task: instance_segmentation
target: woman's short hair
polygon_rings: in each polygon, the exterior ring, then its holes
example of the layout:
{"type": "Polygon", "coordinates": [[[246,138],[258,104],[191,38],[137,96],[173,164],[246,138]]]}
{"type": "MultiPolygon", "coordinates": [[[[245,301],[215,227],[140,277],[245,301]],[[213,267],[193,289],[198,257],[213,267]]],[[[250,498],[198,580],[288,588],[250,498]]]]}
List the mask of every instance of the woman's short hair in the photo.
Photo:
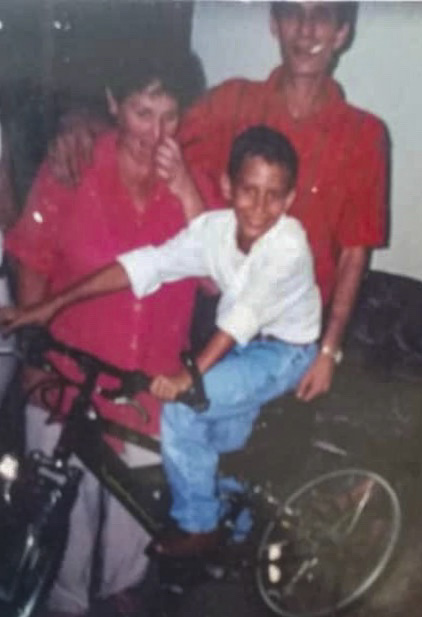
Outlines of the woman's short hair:
{"type": "Polygon", "coordinates": [[[205,82],[201,64],[197,56],[189,52],[164,53],[150,50],[146,53],[140,53],[139,49],[131,50],[125,49],[124,56],[114,57],[107,62],[105,68],[104,85],[110,89],[116,101],[121,102],[132,93],[143,90],[154,82],[159,82],[163,91],[176,99],[182,109],[187,106],[204,90],[205,82]]]}

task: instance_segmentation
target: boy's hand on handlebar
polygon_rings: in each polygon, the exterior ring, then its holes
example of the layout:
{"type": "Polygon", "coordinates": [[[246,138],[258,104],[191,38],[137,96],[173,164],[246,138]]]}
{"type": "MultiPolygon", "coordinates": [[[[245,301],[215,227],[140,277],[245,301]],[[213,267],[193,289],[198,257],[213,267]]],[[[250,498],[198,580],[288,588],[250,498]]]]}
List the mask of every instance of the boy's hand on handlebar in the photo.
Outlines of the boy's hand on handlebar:
{"type": "Polygon", "coordinates": [[[3,332],[8,333],[23,326],[33,324],[43,325],[49,322],[56,312],[56,306],[54,302],[45,302],[25,308],[17,307],[5,307],[0,309],[0,325],[3,332]]]}
{"type": "Polygon", "coordinates": [[[154,378],[150,387],[150,392],[155,396],[161,400],[168,401],[173,401],[182,393],[188,390],[192,384],[192,379],[189,373],[184,368],[180,372],[173,376],[160,375],[154,378]]]}

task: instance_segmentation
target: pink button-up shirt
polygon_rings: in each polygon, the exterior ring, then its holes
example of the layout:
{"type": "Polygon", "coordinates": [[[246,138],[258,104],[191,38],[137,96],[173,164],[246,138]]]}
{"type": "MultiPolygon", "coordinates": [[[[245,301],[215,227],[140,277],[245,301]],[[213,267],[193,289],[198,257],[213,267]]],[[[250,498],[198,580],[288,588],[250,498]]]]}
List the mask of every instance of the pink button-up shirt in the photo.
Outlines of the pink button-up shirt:
{"type": "MultiPolygon", "coordinates": [[[[79,187],[71,190],[56,182],[46,165],[42,167],[31,190],[23,215],[7,236],[6,247],[26,267],[46,276],[50,292],[61,289],[114,260],[118,254],[145,244],[158,245],[172,236],[186,224],[181,204],[162,182],[156,181],[144,212],[136,209],[118,174],[115,132],[110,132],[100,139],[96,147],[93,165],[87,171],[79,187]]],[[[180,367],[179,353],[187,344],[195,285],[192,280],[164,286],[159,292],[141,300],[136,299],[129,289],[71,306],[57,316],[52,323],[52,332],[57,338],[93,353],[110,362],[125,368],[141,368],[151,374],[175,372],[180,367]]],[[[99,402],[104,415],[151,434],[158,433],[160,403],[148,394],[143,394],[139,397],[151,416],[151,421],[141,426],[138,413],[130,406],[117,406],[103,400],[99,402]]],[[[75,375],[75,368],[68,359],[60,359],[60,368],[75,375]]]]}

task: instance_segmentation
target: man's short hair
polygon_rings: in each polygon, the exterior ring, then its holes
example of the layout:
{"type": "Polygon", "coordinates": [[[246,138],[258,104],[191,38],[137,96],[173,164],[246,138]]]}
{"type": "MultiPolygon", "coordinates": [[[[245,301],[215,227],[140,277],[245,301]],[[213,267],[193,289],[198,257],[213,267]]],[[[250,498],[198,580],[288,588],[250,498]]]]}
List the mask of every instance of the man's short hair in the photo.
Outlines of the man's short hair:
{"type": "Polygon", "coordinates": [[[264,125],[257,125],[247,129],[237,136],[233,142],[230,154],[227,171],[230,178],[233,182],[239,172],[246,158],[256,156],[262,157],[266,162],[278,164],[286,169],[290,174],[289,190],[295,186],[298,172],[298,157],[296,152],[290,141],[281,133],[264,125]]]}
{"type": "Polygon", "coordinates": [[[110,89],[116,101],[121,102],[131,94],[142,90],[155,82],[159,83],[163,91],[176,99],[182,109],[187,106],[203,91],[205,83],[201,65],[197,56],[187,51],[170,53],[150,50],[146,54],[141,54],[138,47],[131,50],[125,49],[124,54],[120,55],[115,51],[115,56],[105,61],[104,85],[110,89]]]}
{"type": "MultiPolygon", "coordinates": [[[[341,27],[347,23],[352,31],[354,29],[357,16],[358,6],[358,2],[350,1],[343,1],[330,1],[329,4],[335,9],[338,26],[341,27]]],[[[292,4],[292,0],[280,0],[271,2],[271,14],[276,20],[281,18],[287,6],[292,4]]]]}

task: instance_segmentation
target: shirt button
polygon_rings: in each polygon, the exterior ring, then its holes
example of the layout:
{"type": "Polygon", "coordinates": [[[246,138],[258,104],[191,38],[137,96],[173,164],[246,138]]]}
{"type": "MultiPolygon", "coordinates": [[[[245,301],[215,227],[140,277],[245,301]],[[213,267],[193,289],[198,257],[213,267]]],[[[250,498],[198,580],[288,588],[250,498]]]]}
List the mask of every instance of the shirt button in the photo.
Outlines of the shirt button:
{"type": "Polygon", "coordinates": [[[318,193],[318,189],[319,190],[317,186],[315,184],[313,187],[312,185],[311,192],[314,194],[318,193]]]}
{"type": "Polygon", "coordinates": [[[32,215],[36,223],[43,223],[44,221],[42,214],[38,211],[34,211],[32,215]]]}
{"type": "Polygon", "coordinates": [[[130,343],[130,347],[131,351],[137,351],[138,347],[138,344],[137,337],[133,337],[130,343]]]}

